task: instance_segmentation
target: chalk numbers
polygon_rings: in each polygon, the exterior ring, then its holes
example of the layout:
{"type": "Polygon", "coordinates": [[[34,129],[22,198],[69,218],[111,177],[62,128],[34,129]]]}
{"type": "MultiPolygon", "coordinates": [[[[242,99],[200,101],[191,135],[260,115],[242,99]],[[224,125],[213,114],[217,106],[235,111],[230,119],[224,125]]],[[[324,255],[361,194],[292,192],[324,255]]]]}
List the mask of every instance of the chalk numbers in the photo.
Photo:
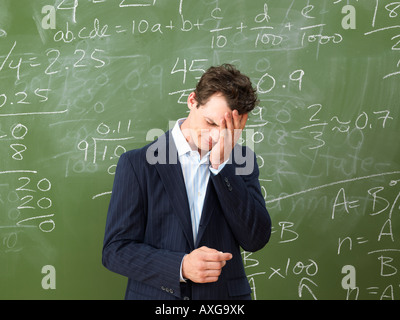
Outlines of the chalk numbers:
{"type": "Polygon", "coordinates": [[[208,59],[197,59],[189,61],[185,60],[187,59],[182,59],[182,60],[178,57],[171,71],[171,74],[182,72],[182,83],[185,84],[186,80],[187,73],[190,72],[194,74],[196,80],[200,79],[201,75],[207,70],[205,70],[208,59]]]}
{"type": "Polygon", "coordinates": [[[55,228],[55,223],[52,217],[54,217],[54,213],[48,213],[53,207],[53,202],[48,194],[52,190],[52,185],[49,179],[43,178],[36,182],[33,181],[32,177],[23,176],[18,178],[18,186],[15,190],[17,197],[17,205],[18,217],[24,217],[16,223],[17,226],[24,227],[38,227],[43,232],[47,233],[53,231],[55,228]],[[32,212],[32,210],[39,211],[40,213],[36,215],[30,215],[24,213],[26,212],[32,212]]]}
{"type": "Polygon", "coordinates": [[[95,172],[98,168],[99,164],[102,163],[108,166],[106,170],[109,175],[114,175],[118,160],[123,153],[131,148],[126,146],[135,138],[131,136],[120,137],[121,134],[127,135],[131,131],[132,120],[127,120],[110,123],[106,123],[102,122],[98,124],[95,133],[92,137],[87,137],[76,144],[76,149],[80,151],[80,158],[75,161],[75,164],[71,164],[73,172],[80,173],[84,171],[95,172]]]}
{"type": "Polygon", "coordinates": [[[18,232],[8,232],[0,235],[0,253],[3,252],[7,253],[8,252],[17,252],[21,250],[21,248],[17,246],[18,242],[18,232]]]}
{"type": "MultiPolygon", "coordinates": [[[[50,194],[52,189],[52,182],[47,178],[39,178],[36,171],[24,171],[24,176],[15,176],[13,187],[6,193],[0,193],[0,201],[4,210],[7,214],[0,216],[2,220],[2,228],[0,228],[0,253],[17,252],[23,250],[23,245],[21,236],[32,230],[39,230],[44,233],[51,233],[55,228],[56,224],[54,220],[55,215],[53,201],[50,194]]],[[[15,171],[2,172],[3,174],[15,175],[15,171]]]]}
{"type": "Polygon", "coordinates": [[[13,126],[10,133],[11,133],[12,138],[16,140],[15,143],[10,144],[10,149],[11,147],[12,153],[11,158],[15,160],[20,161],[24,159],[24,153],[27,149],[26,145],[18,142],[22,142],[27,134],[28,132],[28,128],[24,125],[19,123],[13,126]]]}
{"type": "Polygon", "coordinates": [[[312,104],[307,107],[310,115],[308,124],[300,128],[300,130],[308,130],[313,138],[313,144],[308,149],[317,149],[322,147],[326,144],[323,136],[325,128],[331,126],[331,131],[335,133],[343,133],[350,134],[354,130],[373,130],[377,128],[385,129],[390,123],[390,121],[394,119],[389,110],[385,110],[373,111],[368,113],[364,111],[356,115],[355,119],[347,119],[341,116],[334,115],[330,117],[330,120],[321,120],[320,118],[323,113],[324,106],[321,104],[312,104]]]}
{"type": "MultiPolygon", "coordinates": [[[[259,80],[256,85],[257,91],[260,94],[266,94],[271,92],[276,86],[276,80],[274,76],[269,73],[265,73],[259,80]]],[[[289,74],[289,80],[295,83],[298,90],[301,91],[302,89],[302,84],[304,73],[305,75],[304,70],[300,69],[294,71],[289,74]]],[[[282,85],[282,88],[286,88],[286,85],[282,85]]]]}
{"type": "Polygon", "coordinates": [[[63,70],[67,70],[70,68],[82,68],[91,66],[95,68],[100,68],[104,67],[107,63],[99,56],[106,51],[99,49],[95,49],[90,52],[80,49],[76,49],[74,52],[74,62],[71,66],[67,65],[61,65],[63,64],[60,58],[61,54],[59,50],[55,49],[49,49],[46,54],[49,59],[49,64],[44,72],[47,75],[51,75],[59,73],[63,70]]]}

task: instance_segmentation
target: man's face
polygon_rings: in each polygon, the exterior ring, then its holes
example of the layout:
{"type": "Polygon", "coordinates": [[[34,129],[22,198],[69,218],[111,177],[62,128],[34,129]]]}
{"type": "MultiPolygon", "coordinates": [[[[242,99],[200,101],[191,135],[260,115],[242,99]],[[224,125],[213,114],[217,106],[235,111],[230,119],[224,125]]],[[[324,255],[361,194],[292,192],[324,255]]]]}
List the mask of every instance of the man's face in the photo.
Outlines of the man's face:
{"type": "Polygon", "coordinates": [[[188,119],[190,119],[189,123],[190,127],[187,133],[183,132],[186,138],[190,135],[190,139],[189,144],[196,147],[200,153],[201,150],[202,153],[210,151],[215,144],[217,143],[219,138],[220,122],[223,119],[226,112],[232,112],[225,98],[222,94],[217,93],[211,96],[207,102],[203,105],[201,105],[197,109],[197,101],[193,92],[188,99],[188,105],[190,112],[188,119]]]}

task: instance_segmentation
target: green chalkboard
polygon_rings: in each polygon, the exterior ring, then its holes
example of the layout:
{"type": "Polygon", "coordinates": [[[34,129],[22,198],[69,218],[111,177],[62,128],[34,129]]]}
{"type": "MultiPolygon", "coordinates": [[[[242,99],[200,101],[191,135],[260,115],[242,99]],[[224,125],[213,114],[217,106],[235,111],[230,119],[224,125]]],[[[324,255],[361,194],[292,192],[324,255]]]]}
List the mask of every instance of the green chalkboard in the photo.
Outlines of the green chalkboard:
{"type": "Polygon", "coordinates": [[[250,76],[259,94],[260,104],[251,114],[241,141],[254,149],[258,156],[261,186],[273,223],[273,233],[269,244],[257,253],[242,252],[254,299],[400,299],[400,269],[400,117],[400,6],[398,2],[378,0],[349,1],[271,0],[167,0],[1,0],[0,5],[0,299],[123,299],[127,279],[105,269],[101,263],[102,240],[115,169],[119,156],[125,151],[143,146],[171,127],[175,120],[187,114],[186,99],[205,69],[212,65],[231,63],[250,76]]]}

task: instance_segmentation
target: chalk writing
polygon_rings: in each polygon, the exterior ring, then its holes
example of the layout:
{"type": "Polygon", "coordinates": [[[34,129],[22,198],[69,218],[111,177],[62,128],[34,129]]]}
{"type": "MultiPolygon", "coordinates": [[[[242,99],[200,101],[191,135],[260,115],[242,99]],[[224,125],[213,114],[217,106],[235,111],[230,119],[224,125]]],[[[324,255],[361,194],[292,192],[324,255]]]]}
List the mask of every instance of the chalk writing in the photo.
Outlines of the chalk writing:
{"type": "MultiPolygon", "coordinates": [[[[116,167],[122,153],[145,145],[172,127],[176,119],[187,116],[187,98],[204,72],[212,65],[232,63],[251,78],[260,103],[251,112],[239,142],[255,149],[259,172],[260,190],[272,218],[273,228],[270,242],[264,249],[253,253],[242,251],[242,258],[254,299],[400,299],[399,254],[400,178],[398,132],[399,125],[400,25],[400,4],[396,1],[369,0],[277,1],[219,1],[95,0],[88,1],[60,0],[53,4],[21,0],[19,7],[8,1],[0,4],[0,258],[6,258],[6,270],[0,274],[6,288],[14,287],[33,269],[37,275],[44,266],[55,266],[59,276],[57,290],[43,290],[39,279],[37,298],[57,292],[62,297],[75,297],[63,283],[68,275],[63,266],[67,260],[72,273],[77,267],[76,257],[85,256],[85,262],[91,270],[96,270],[100,260],[94,256],[104,229],[104,222],[116,167]],[[69,256],[78,246],[81,251],[74,257],[69,256]],[[41,11],[48,4],[52,11],[41,11]]],[[[77,292],[89,292],[90,281],[98,283],[98,274],[94,273],[68,280],[77,292]],[[78,290],[85,282],[86,290],[78,290]]],[[[34,292],[33,288],[15,287],[14,292],[34,292]]],[[[121,295],[110,290],[99,290],[99,295],[121,295]]],[[[1,297],[12,298],[6,289],[1,297]]]]}

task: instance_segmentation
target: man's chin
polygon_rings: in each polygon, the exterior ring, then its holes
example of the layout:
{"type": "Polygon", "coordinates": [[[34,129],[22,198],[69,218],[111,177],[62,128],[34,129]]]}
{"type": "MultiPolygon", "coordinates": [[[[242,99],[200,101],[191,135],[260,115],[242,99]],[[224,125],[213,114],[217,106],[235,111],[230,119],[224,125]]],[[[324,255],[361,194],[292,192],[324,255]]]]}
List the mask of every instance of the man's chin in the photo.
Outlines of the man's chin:
{"type": "Polygon", "coordinates": [[[201,155],[204,155],[208,153],[212,148],[212,146],[210,147],[206,147],[202,146],[201,150],[200,147],[198,150],[201,155]]]}

